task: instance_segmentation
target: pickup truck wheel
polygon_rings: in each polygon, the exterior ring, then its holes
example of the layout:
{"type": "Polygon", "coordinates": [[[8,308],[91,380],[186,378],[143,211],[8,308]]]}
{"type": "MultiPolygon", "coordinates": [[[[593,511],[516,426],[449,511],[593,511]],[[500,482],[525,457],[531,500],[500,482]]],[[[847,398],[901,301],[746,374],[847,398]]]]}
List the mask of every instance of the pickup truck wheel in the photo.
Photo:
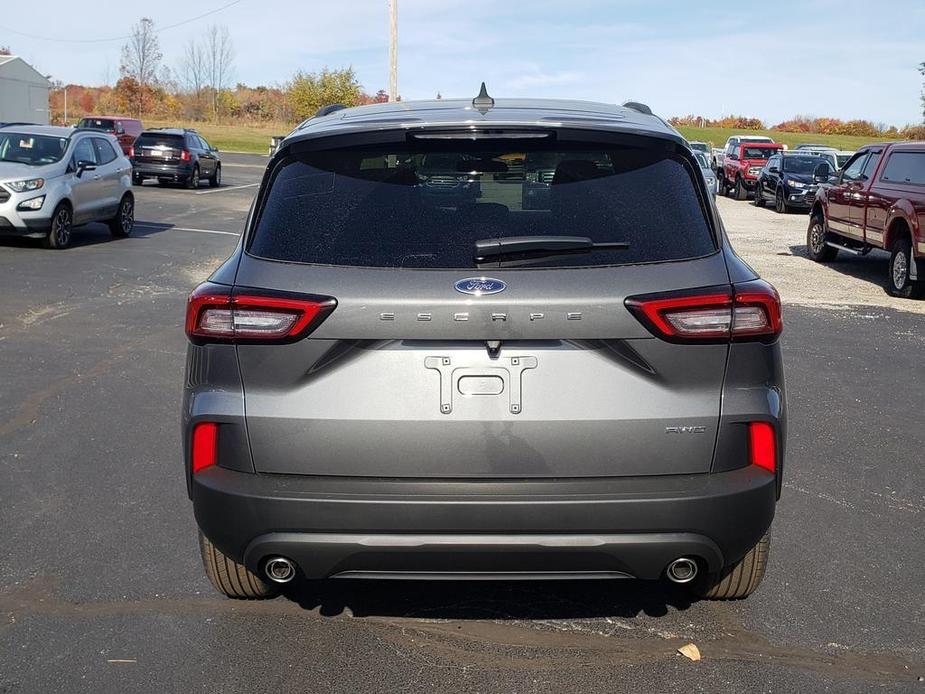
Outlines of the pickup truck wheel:
{"type": "Polygon", "coordinates": [[[745,598],[755,591],[762,581],[766,568],[769,554],[770,538],[766,534],[741,560],[717,573],[705,575],[703,579],[693,585],[692,589],[697,596],[705,599],[722,600],[740,599],[745,598]]]}
{"type": "Polygon", "coordinates": [[[893,244],[886,289],[893,296],[904,298],[917,299],[925,296],[925,283],[918,281],[911,281],[910,276],[912,247],[910,241],[903,237],[893,244]]]}
{"type": "Polygon", "coordinates": [[[778,191],[775,197],[775,212],[781,214],[785,214],[789,212],[789,207],[786,203],[782,191],[778,190],[778,191]]]}
{"type": "Polygon", "coordinates": [[[825,225],[824,218],[818,213],[811,218],[807,232],[807,242],[806,240],[808,258],[816,262],[829,262],[835,259],[839,250],[825,244],[828,239],[828,234],[825,229],[825,225]]]}
{"type": "Polygon", "coordinates": [[[754,204],[756,207],[763,208],[765,204],[763,196],[762,187],[759,181],[756,185],[754,195],[754,204]]]}
{"type": "Polygon", "coordinates": [[[242,599],[261,599],[275,597],[279,591],[275,586],[264,581],[244,566],[225,555],[213,545],[205,535],[200,530],[199,537],[200,549],[205,571],[210,581],[217,590],[229,598],[242,599]]]}
{"type": "Polygon", "coordinates": [[[748,192],[742,179],[741,176],[737,176],[735,185],[734,190],[734,198],[737,200],[747,200],[748,192]]]}

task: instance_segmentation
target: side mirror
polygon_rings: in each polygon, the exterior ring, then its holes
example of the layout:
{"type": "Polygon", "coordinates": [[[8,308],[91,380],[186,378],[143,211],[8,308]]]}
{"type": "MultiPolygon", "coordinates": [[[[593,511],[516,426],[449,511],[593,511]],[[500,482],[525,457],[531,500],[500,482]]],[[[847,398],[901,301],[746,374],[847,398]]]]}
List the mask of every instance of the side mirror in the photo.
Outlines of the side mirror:
{"type": "Polygon", "coordinates": [[[738,160],[739,158],[738,154],[736,153],[732,153],[728,155],[731,160],[738,160]]]}
{"type": "Polygon", "coordinates": [[[828,181],[831,175],[831,167],[827,162],[819,163],[814,170],[813,177],[813,181],[816,183],[824,183],[828,181]]]}
{"type": "Polygon", "coordinates": [[[216,147],[210,147],[210,152],[217,153],[219,152],[219,149],[216,147]]]}
{"type": "Polygon", "coordinates": [[[125,134],[125,132],[124,127],[120,124],[116,124],[115,128],[115,132],[117,135],[121,135],[125,134]]]}
{"type": "Polygon", "coordinates": [[[769,173],[777,174],[781,173],[779,167],[776,166],[772,166],[767,169],[769,173]]]}
{"type": "Polygon", "coordinates": [[[85,171],[92,171],[96,169],[96,164],[88,161],[78,161],[76,167],[76,175],[79,179],[85,171]]]}

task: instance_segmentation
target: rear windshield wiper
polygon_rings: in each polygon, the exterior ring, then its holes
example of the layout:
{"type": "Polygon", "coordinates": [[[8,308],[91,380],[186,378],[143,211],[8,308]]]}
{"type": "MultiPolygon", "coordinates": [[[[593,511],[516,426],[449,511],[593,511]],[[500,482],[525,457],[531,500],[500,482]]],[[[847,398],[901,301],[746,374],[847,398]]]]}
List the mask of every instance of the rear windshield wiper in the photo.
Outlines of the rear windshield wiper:
{"type": "Polygon", "coordinates": [[[625,250],[630,247],[630,243],[622,241],[595,243],[589,237],[570,236],[517,236],[513,237],[503,237],[475,240],[475,262],[480,263],[489,258],[501,256],[527,256],[534,258],[585,252],[602,249],[625,250]]]}

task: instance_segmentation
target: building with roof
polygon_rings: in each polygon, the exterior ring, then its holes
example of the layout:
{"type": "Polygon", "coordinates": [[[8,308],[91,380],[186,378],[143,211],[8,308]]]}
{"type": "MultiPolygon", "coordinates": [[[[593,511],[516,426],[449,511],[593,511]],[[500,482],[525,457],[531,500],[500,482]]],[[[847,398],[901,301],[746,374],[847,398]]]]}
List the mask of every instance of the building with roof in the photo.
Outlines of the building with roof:
{"type": "Polygon", "coordinates": [[[49,124],[49,91],[51,84],[48,79],[19,57],[0,55],[0,123],[9,122],[23,122],[41,124],[49,124]]]}

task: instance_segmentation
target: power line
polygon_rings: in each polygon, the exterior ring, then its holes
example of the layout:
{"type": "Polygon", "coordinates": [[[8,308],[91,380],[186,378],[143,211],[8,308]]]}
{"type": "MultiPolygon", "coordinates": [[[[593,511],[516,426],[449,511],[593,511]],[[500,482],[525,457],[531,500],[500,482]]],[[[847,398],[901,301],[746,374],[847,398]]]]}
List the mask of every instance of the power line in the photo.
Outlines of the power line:
{"type": "MultiPolygon", "coordinates": [[[[15,35],[21,36],[35,40],[60,43],[83,43],[88,44],[121,41],[131,38],[131,35],[124,35],[107,38],[83,39],[75,39],[47,37],[19,31],[0,24],[0,29],[15,35]]],[[[243,0],[234,0],[224,5],[191,18],[156,29],[155,33],[159,34],[165,31],[193,22],[222,11],[240,3],[243,0]]]]}

